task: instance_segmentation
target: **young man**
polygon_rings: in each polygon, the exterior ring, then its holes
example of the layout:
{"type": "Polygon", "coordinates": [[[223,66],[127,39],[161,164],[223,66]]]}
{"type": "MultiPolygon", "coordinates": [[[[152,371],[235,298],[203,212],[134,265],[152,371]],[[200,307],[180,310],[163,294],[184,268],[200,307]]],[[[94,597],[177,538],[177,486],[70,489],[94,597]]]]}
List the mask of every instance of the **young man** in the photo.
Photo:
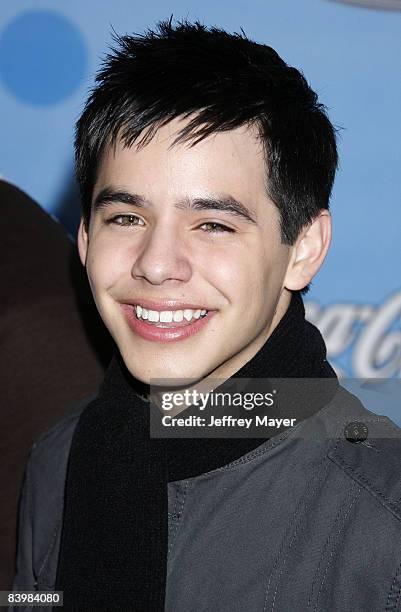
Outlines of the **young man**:
{"type": "Polygon", "coordinates": [[[76,142],[77,170],[84,208],[77,242],[98,309],[118,348],[98,396],[40,439],[31,453],[21,507],[20,545],[14,589],[62,590],[67,610],[203,611],[396,610],[400,600],[400,434],[388,419],[373,415],[339,386],[318,330],[305,321],[301,295],[321,266],[330,244],[331,225],[328,207],[337,161],[334,129],[301,73],[285,64],[272,48],[197,24],[162,23],[156,32],[120,39],[118,48],[108,57],[78,125],[76,142]],[[161,439],[150,436],[147,394],[153,379],[162,379],[175,393],[218,379],[223,384],[238,379],[322,379],[326,383],[308,397],[293,391],[281,399],[281,415],[292,414],[296,427],[280,428],[261,437],[161,439]]]}

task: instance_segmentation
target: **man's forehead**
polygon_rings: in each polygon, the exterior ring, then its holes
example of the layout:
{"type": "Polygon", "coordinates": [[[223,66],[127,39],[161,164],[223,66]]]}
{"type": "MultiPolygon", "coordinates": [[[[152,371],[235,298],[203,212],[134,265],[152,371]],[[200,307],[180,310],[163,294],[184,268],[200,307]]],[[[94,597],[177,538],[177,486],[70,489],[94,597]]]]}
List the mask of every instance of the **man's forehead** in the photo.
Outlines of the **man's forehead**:
{"type": "MultiPolygon", "coordinates": [[[[265,202],[267,196],[266,187],[266,166],[262,148],[256,128],[244,126],[225,132],[212,134],[199,143],[187,142],[173,143],[180,131],[188,122],[180,120],[174,120],[158,129],[151,140],[142,146],[125,144],[121,135],[105,149],[98,169],[93,197],[93,203],[103,190],[132,193],[155,202],[167,198],[171,201],[198,200],[235,200],[246,204],[251,216],[252,210],[258,207],[258,201],[265,202]]],[[[106,199],[110,201],[110,193],[106,199]]]]}

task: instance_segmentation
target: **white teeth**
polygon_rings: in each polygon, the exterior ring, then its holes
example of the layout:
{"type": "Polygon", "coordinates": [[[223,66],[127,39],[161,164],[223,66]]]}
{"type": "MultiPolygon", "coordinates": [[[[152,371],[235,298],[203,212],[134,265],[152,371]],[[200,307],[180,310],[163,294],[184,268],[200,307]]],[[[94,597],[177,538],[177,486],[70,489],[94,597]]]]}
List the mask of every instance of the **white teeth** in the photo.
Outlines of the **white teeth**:
{"type": "Polygon", "coordinates": [[[183,321],[184,318],[189,322],[193,319],[197,320],[201,317],[206,315],[208,311],[205,309],[199,309],[195,310],[191,309],[178,310],[174,311],[157,311],[144,308],[139,305],[134,306],[137,317],[144,320],[148,320],[153,323],[169,323],[173,321],[178,323],[183,321]]]}
{"type": "Polygon", "coordinates": [[[178,310],[174,312],[173,318],[174,322],[182,322],[183,320],[183,312],[182,310],[178,310]]]}
{"type": "Polygon", "coordinates": [[[159,312],[151,310],[149,310],[148,313],[148,320],[151,322],[158,322],[159,320],[159,312]]]}
{"type": "Polygon", "coordinates": [[[183,313],[184,318],[188,321],[190,321],[192,319],[193,313],[194,311],[190,309],[185,309],[183,313]]]}

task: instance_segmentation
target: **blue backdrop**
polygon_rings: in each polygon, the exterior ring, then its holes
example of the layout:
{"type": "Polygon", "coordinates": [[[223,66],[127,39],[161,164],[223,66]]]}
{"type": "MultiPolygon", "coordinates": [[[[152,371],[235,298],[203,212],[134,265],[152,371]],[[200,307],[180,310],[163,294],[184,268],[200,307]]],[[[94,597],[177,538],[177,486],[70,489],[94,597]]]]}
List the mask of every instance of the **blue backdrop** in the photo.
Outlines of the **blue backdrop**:
{"type": "Polygon", "coordinates": [[[341,162],[332,201],[334,235],[331,251],[306,300],[308,318],[320,327],[327,341],[329,358],[339,373],[348,376],[401,378],[401,209],[400,205],[401,119],[401,10],[401,0],[359,0],[338,2],[327,0],[233,0],[223,2],[182,0],[137,2],[131,0],[61,1],[14,0],[3,4],[0,20],[0,90],[1,112],[0,174],[26,191],[74,233],[79,213],[79,203],[72,175],[72,151],[73,129],[101,58],[111,41],[112,27],[119,33],[141,31],[161,19],[170,17],[196,19],[234,31],[242,27],[250,38],[272,45],[287,62],[301,69],[329,111],[332,122],[342,128],[339,143],[341,162]]]}

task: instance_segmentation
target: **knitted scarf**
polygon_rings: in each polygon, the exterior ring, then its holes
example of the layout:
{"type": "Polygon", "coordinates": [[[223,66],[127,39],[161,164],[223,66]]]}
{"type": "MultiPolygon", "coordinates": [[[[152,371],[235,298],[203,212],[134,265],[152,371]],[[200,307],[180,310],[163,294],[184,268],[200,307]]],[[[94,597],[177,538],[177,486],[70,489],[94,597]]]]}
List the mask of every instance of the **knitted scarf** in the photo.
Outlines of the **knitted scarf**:
{"type": "MultiPolygon", "coordinates": [[[[57,590],[64,590],[64,610],[94,611],[159,612],[164,611],[167,563],[168,531],[168,482],[192,477],[228,464],[262,444],[266,439],[216,439],[156,439],[149,436],[149,404],[137,394],[147,387],[130,375],[118,354],[110,365],[97,398],[88,405],[80,416],[72,441],[66,482],[62,536],[56,585],[57,590]]],[[[320,378],[332,379],[326,391],[303,407],[299,420],[317,411],[333,397],[338,384],[334,371],[326,360],[326,348],[320,332],[306,320],[302,297],[294,292],[289,307],[270,337],[254,357],[237,372],[233,378],[320,378]]]]}

